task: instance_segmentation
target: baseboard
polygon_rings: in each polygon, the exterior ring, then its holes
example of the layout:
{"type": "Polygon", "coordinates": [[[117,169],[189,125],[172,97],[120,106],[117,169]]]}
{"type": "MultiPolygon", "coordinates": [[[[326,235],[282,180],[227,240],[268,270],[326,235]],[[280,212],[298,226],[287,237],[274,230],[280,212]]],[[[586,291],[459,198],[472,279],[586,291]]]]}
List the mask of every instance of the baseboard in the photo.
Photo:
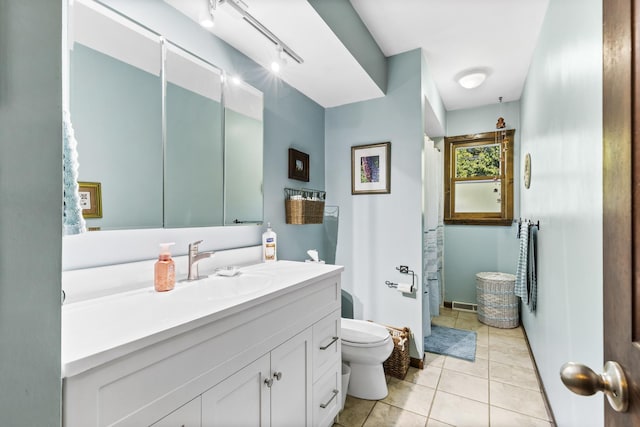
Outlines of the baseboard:
{"type": "Polygon", "coordinates": [[[455,301],[443,301],[443,307],[455,310],[469,312],[473,313],[477,313],[478,309],[476,303],[470,303],[455,301]]]}
{"type": "Polygon", "coordinates": [[[551,417],[551,423],[552,427],[556,427],[557,425],[554,414],[550,405],[546,391],[544,385],[540,376],[536,361],[529,342],[526,330],[522,324],[520,326],[522,329],[527,347],[529,352],[530,357],[534,365],[534,369],[539,387],[543,398],[543,401],[548,413],[551,417]]]}

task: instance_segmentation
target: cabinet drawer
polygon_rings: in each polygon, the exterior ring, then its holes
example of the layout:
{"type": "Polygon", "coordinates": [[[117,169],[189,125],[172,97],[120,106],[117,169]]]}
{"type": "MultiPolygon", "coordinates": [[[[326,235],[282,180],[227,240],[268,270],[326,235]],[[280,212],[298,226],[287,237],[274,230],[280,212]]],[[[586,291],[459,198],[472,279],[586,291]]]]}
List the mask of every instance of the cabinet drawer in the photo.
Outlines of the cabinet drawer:
{"type": "Polygon", "coordinates": [[[313,363],[314,381],[324,374],[328,369],[332,369],[339,365],[341,360],[340,323],[340,310],[336,310],[313,325],[313,363]]]}
{"type": "Polygon", "coordinates": [[[324,427],[331,426],[335,417],[339,413],[341,402],[341,372],[338,368],[340,364],[338,362],[334,369],[327,372],[314,384],[313,391],[313,426],[318,427],[324,427]]]}

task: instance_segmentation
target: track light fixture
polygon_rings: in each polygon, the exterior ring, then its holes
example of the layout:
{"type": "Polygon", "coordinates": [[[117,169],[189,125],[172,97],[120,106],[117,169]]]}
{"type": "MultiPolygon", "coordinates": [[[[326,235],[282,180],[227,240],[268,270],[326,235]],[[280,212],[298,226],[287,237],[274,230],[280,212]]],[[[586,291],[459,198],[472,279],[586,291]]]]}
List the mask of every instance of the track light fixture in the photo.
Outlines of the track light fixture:
{"type": "MultiPolygon", "coordinates": [[[[213,0],[227,5],[238,14],[242,16],[243,19],[257,30],[264,36],[281,49],[283,53],[287,55],[299,64],[303,64],[304,60],[300,56],[289,47],[265,26],[248,12],[241,1],[242,0],[213,0]]],[[[285,58],[283,54],[281,58],[285,58]]]]}
{"type": "Polygon", "coordinates": [[[283,48],[279,45],[276,45],[276,56],[274,60],[271,64],[271,69],[274,73],[278,73],[286,66],[287,62],[284,52],[283,48]]]}
{"type": "Polygon", "coordinates": [[[206,9],[201,12],[199,18],[199,23],[202,27],[207,28],[211,28],[214,26],[215,18],[215,12],[217,5],[217,0],[205,0],[207,4],[206,9]]]}

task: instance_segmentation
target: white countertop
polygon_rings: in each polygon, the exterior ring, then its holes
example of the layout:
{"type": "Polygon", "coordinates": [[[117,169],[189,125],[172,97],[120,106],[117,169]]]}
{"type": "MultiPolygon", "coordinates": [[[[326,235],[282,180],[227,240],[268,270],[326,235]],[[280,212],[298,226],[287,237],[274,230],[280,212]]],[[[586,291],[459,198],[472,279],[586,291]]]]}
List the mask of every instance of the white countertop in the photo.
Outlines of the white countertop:
{"type": "MultiPolygon", "coordinates": [[[[62,308],[62,378],[73,376],[92,368],[145,347],[238,312],[306,285],[316,279],[320,279],[342,271],[344,267],[332,265],[287,261],[259,264],[241,268],[238,276],[227,278],[217,276],[195,282],[177,282],[174,290],[162,293],[154,292],[152,276],[148,286],[124,292],[64,304],[62,308]]],[[[119,265],[99,269],[96,274],[103,274],[106,268],[118,269],[119,265]]],[[[127,277],[123,275],[122,282],[126,283],[127,277]]],[[[92,276],[85,271],[86,278],[92,276]]]]}

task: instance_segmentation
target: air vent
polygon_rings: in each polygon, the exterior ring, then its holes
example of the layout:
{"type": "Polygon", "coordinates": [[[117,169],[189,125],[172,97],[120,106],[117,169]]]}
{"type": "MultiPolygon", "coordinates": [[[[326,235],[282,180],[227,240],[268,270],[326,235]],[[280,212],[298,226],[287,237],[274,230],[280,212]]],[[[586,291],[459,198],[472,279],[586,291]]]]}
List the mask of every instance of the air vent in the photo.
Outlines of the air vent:
{"type": "Polygon", "coordinates": [[[452,309],[462,311],[473,312],[477,312],[477,304],[467,303],[455,301],[453,301],[452,304],[452,309]]]}

